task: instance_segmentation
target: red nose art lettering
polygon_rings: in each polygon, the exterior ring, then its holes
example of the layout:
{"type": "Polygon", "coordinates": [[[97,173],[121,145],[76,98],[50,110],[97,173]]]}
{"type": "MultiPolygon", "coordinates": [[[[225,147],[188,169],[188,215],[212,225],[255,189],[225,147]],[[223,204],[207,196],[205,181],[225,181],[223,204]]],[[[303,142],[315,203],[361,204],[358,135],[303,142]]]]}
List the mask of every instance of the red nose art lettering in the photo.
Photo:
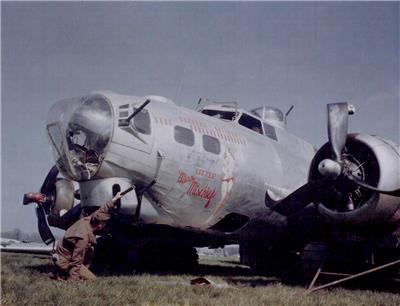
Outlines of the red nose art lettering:
{"type": "Polygon", "coordinates": [[[186,183],[195,181],[195,177],[194,176],[190,176],[185,173],[186,172],[180,171],[179,172],[179,176],[177,182],[177,183],[181,184],[185,184],[186,183]]]}
{"type": "Polygon", "coordinates": [[[207,185],[203,185],[199,184],[194,176],[190,176],[185,173],[186,172],[180,171],[179,172],[179,176],[177,182],[179,184],[183,184],[190,183],[188,188],[186,192],[186,194],[193,196],[199,197],[208,201],[205,204],[204,208],[207,208],[216,194],[216,190],[212,188],[211,188],[207,185]]]}

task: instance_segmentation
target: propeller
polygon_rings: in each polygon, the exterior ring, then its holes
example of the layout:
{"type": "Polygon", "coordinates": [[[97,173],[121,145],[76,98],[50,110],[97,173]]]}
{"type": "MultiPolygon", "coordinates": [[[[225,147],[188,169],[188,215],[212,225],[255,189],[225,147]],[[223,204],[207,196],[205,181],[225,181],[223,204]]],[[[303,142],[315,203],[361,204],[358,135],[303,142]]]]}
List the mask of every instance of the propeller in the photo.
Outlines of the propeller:
{"type": "Polygon", "coordinates": [[[40,192],[29,192],[25,194],[24,193],[23,204],[26,205],[33,203],[43,206],[47,213],[54,202],[53,193],[57,179],[57,176],[59,172],[56,166],[53,166],[48,173],[40,189],[40,192]]]}
{"type": "Polygon", "coordinates": [[[348,129],[348,118],[349,114],[354,114],[354,106],[348,105],[346,102],[327,104],[327,116],[328,114],[327,123],[328,137],[334,159],[326,159],[322,160],[318,166],[318,169],[321,174],[326,177],[337,178],[343,171],[343,167],[342,152],[346,144],[348,129]]]}
{"type": "Polygon", "coordinates": [[[372,191],[395,196],[400,196],[400,189],[391,191],[378,189],[353,175],[351,169],[346,169],[342,157],[342,153],[346,143],[348,130],[348,115],[354,114],[355,110],[354,106],[345,102],[340,103],[327,104],[328,118],[328,137],[335,160],[326,159],[321,161],[318,167],[319,172],[324,176],[336,178],[341,174],[345,179],[349,180],[357,185],[372,191]]]}
{"type": "Polygon", "coordinates": [[[330,178],[324,178],[320,180],[311,181],[303,185],[290,194],[284,198],[280,200],[276,201],[272,200],[267,191],[266,193],[265,200],[266,206],[272,210],[277,212],[283,215],[288,216],[293,214],[299,211],[307,206],[312,202],[317,199],[318,190],[321,190],[330,185],[334,181],[330,178]]]}
{"type": "Polygon", "coordinates": [[[347,103],[343,102],[341,103],[327,104],[328,124],[328,136],[329,142],[331,146],[334,157],[337,162],[341,162],[341,155],[346,142],[348,130],[348,117],[349,113],[354,114],[354,107],[350,106],[350,108],[347,103]]]}
{"type": "Polygon", "coordinates": [[[50,170],[47,175],[40,189],[40,192],[47,195],[48,194],[51,192],[57,179],[57,174],[58,176],[59,172],[58,168],[54,165],[50,170]]]}
{"type": "MultiPolygon", "coordinates": [[[[352,174],[352,170],[351,163],[343,153],[346,143],[348,131],[348,116],[354,114],[355,110],[354,106],[344,102],[340,103],[327,104],[328,121],[327,124],[329,142],[334,159],[324,159],[318,165],[318,169],[323,178],[312,181],[310,181],[293,192],[283,199],[278,201],[273,201],[266,193],[266,205],[275,211],[287,216],[293,214],[309,205],[311,202],[316,200],[319,192],[338,182],[343,183],[354,184],[372,191],[394,196],[400,197],[400,189],[396,190],[382,190],[369,184],[361,179],[352,174]]],[[[349,195],[349,201],[351,200],[349,195]]]]}
{"type": "Polygon", "coordinates": [[[25,205],[32,203],[36,203],[36,207],[35,209],[38,221],[38,230],[41,237],[44,243],[48,245],[56,241],[50,229],[46,216],[46,211],[48,212],[51,206],[54,202],[54,198],[52,194],[54,190],[56,181],[57,181],[57,176],[59,172],[56,166],[53,166],[48,173],[40,189],[40,193],[35,193],[31,192],[24,194],[23,203],[25,205]]]}
{"type": "Polygon", "coordinates": [[[400,197],[400,189],[394,190],[382,190],[372,186],[368,184],[364,181],[359,179],[353,175],[352,174],[348,174],[346,177],[346,178],[360,186],[372,191],[378,192],[380,193],[398,197],[400,197]]]}

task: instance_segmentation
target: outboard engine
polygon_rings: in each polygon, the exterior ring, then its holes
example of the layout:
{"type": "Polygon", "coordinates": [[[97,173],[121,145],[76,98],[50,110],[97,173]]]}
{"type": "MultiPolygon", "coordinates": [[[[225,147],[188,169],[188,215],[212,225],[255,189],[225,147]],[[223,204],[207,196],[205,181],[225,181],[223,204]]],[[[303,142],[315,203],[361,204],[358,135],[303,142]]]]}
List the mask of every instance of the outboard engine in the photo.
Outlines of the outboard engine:
{"type": "MultiPolygon", "coordinates": [[[[387,190],[398,190],[400,186],[400,156],[399,147],[388,141],[374,136],[362,134],[349,134],[344,148],[341,154],[341,169],[337,176],[327,188],[319,192],[316,203],[320,213],[330,221],[334,223],[358,225],[365,224],[379,224],[396,223],[400,221],[400,197],[380,192],[387,190]],[[365,186],[358,182],[366,182],[365,186]],[[354,181],[347,179],[351,177],[354,181]]],[[[333,155],[331,143],[328,142],[318,150],[311,164],[309,175],[309,181],[315,181],[320,180],[330,174],[336,175],[335,162],[330,163],[333,155]]]]}

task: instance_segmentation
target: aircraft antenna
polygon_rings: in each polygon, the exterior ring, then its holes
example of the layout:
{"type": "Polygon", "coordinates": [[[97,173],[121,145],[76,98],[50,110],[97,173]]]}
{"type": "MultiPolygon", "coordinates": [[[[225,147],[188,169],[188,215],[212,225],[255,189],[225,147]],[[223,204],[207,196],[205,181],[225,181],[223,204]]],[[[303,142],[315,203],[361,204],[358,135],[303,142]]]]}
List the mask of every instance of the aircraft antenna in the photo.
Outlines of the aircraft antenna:
{"type": "MultiPolygon", "coordinates": [[[[209,103],[210,101],[208,98],[203,98],[201,97],[198,101],[196,105],[196,106],[195,110],[198,111],[201,109],[200,107],[203,102],[205,102],[209,103]]],[[[213,101],[210,102],[215,103],[214,101],[213,101]]]]}
{"type": "Polygon", "coordinates": [[[293,109],[294,107],[294,105],[292,105],[285,114],[285,120],[293,109]]]}
{"type": "Polygon", "coordinates": [[[200,106],[202,102],[202,98],[200,97],[197,103],[196,107],[196,111],[200,109],[200,106]]]}

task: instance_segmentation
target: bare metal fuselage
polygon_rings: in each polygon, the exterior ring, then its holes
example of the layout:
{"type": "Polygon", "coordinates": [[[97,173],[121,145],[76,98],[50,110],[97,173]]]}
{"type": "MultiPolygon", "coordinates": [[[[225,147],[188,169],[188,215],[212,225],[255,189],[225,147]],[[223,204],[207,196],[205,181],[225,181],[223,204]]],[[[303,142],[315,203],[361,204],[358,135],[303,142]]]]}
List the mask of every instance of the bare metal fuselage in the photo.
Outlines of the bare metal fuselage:
{"type": "MultiPolygon", "coordinates": [[[[155,179],[156,183],[145,193],[140,216],[144,223],[167,224],[175,227],[205,230],[229,214],[234,213],[251,218],[254,211],[266,209],[264,203],[266,191],[271,198],[278,199],[282,198],[306,182],[310,163],[315,151],[311,145],[291,134],[281,127],[275,127],[276,139],[269,138],[244,127],[234,121],[226,121],[214,118],[198,112],[181,107],[162,97],[135,97],[123,96],[108,92],[96,93],[108,102],[111,108],[112,131],[109,143],[104,150],[102,163],[95,175],[86,180],[78,180],[80,185],[82,207],[97,206],[112,196],[112,191],[108,183],[102,185],[109,189],[99,191],[99,186],[105,181],[115,178],[120,182],[122,189],[130,184],[145,186],[155,179]],[[120,127],[121,117],[125,117],[148,98],[152,101],[145,108],[150,120],[150,132],[143,134],[131,126],[120,127]],[[193,143],[184,143],[177,141],[177,127],[192,131],[194,135],[193,143]],[[205,149],[204,139],[207,135],[219,141],[219,150],[211,152],[205,149]]],[[[124,213],[134,215],[137,204],[133,196],[122,199],[121,206],[124,213]]],[[[64,176],[69,177],[68,171],[63,171],[64,176]]]]}

